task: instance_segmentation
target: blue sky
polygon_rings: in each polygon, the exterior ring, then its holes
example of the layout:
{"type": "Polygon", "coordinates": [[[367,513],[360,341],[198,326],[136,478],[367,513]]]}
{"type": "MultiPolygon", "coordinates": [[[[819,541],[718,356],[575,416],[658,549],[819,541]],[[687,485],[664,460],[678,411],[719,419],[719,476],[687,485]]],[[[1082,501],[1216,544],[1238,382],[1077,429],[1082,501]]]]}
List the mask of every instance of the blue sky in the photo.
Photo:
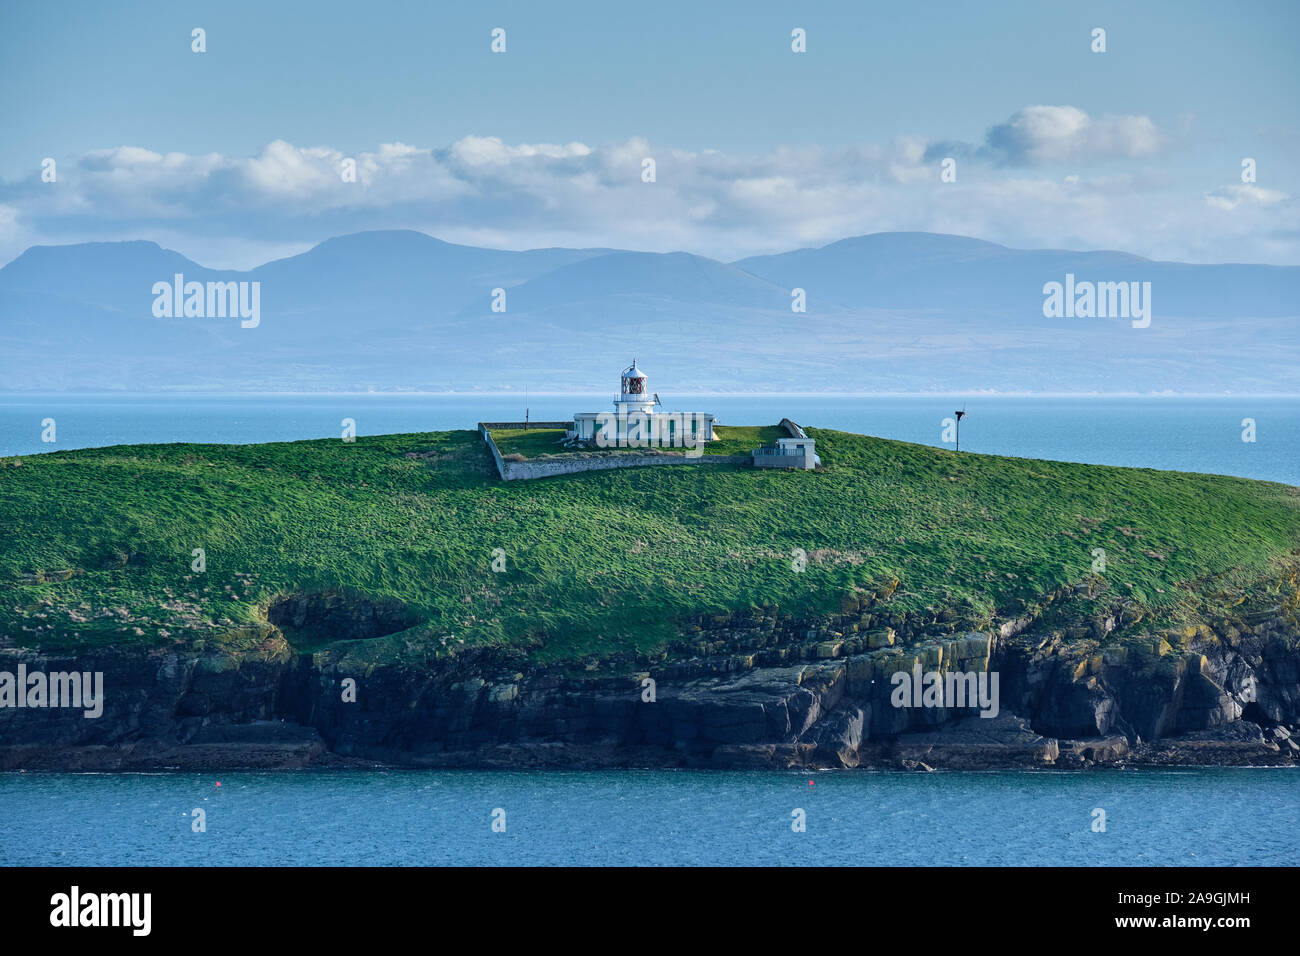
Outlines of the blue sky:
{"type": "Polygon", "coordinates": [[[321,3],[7,3],[0,10],[0,263],[36,242],[149,237],[212,265],[247,266],[359,228],[414,227],[447,239],[518,248],[550,244],[682,249],[727,259],[893,228],[951,231],[1025,247],[1120,248],[1158,258],[1299,264],[1300,84],[1295,70],[1300,4],[1268,1],[1237,10],[1218,3],[824,3],[816,5],[745,3],[321,3]],[[349,193],[322,176],[347,157],[359,158],[362,176],[349,193]],[[958,158],[958,182],[939,183],[936,162],[946,154],[958,158]],[[639,182],[641,157],[656,158],[657,182],[639,182]],[[493,27],[507,29],[507,53],[488,50],[493,27]],[[1258,161],[1257,183],[1239,180],[1243,156],[1258,161]],[[208,52],[191,53],[190,29],[206,29],[208,52]],[[58,161],[58,183],[40,183],[44,157],[58,161]],[[1107,53],[1090,52],[1092,28],[1107,29],[1107,53]],[[793,27],[807,30],[807,53],[789,50],[793,27]]]}

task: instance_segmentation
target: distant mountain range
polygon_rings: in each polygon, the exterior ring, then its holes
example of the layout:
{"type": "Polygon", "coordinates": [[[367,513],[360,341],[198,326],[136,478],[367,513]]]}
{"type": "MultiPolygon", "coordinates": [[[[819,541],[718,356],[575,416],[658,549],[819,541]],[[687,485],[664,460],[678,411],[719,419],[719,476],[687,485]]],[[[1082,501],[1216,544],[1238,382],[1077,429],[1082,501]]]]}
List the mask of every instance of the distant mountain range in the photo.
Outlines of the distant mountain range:
{"type": "Polygon", "coordinates": [[[272,391],[612,390],[618,370],[635,354],[660,393],[699,391],[1300,392],[1300,267],[1162,263],[1119,252],[1021,251],[970,238],[923,233],[881,233],[729,264],[686,253],[657,254],[607,249],[544,249],[516,252],[450,244],[411,230],[346,235],[246,272],[211,270],[149,241],[33,247],[0,270],[0,391],[163,390],[272,391]],[[1044,286],[1069,274],[1078,282],[1150,282],[1151,326],[1135,329],[1128,318],[1044,318],[1044,286]],[[178,273],[188,282],[259,282],[260,322],[244,329],[238,318],[156,317],[154,284],[171,284],[178,273]],[[794,289],[804,289],[806,312],[791,311],[794,289]]]}

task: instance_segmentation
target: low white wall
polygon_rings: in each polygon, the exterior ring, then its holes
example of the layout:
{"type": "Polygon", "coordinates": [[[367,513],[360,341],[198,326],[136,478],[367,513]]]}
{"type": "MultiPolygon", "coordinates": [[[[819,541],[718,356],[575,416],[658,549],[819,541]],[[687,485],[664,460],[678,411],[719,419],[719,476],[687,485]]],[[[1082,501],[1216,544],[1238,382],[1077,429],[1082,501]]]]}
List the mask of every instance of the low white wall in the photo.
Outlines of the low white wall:
{"type": "Polygon", "coordinates": [[[490,430],[485,423],[480,423],[478,429],[486,444],[492,453],[499,476],[504,479],[505,475],[503,458],[496,444],[491,435],[490,430]]]}
{"type": "Polygon", "coordinates": [[[714,456],[706,455],[691,458],[683,455],[641,455],[622,453],[599,457],[565,459],[561,460],[516,462],[502,460],[497,451],[498,469],[503,480],[524,480],[584,472],[646,466],[716,464],[751,464],[751,455],[714,456]]]}

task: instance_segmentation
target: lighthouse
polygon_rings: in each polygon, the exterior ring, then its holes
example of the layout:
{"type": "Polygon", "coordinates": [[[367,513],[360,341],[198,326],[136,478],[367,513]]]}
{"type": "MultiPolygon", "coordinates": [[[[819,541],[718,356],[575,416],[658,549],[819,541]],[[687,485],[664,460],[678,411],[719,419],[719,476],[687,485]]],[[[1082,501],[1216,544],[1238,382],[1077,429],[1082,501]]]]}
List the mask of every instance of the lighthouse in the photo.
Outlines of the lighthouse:
{"type": "Polygon", "coordinates": [[[705,443],[713,440],[714,415],[695,412],[665,412],[659,409],[662,404],[657,394],[649,391],[647,377],[635,359],[620,373],[619,393],[613,404],[614,412],[580,412],[574,415],[573,428],[568,431],[567,440],[572,443],[600,447],[694,447],[697,451],[705,443]]]}

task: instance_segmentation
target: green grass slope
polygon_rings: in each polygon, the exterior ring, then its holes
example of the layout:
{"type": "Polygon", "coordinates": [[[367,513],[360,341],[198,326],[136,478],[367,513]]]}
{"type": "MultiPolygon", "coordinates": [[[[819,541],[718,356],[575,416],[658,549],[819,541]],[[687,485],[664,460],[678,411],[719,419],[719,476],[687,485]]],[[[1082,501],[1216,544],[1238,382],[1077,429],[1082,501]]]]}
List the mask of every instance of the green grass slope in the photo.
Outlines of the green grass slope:
{"type": "Polygon", "coordinates": [[[413,657],[484,644],[527,645],[540,660],[661,647],[683,622],[711,613],[777,605],[782,613],[835,612],[845,591],[897,577],[896,607],[948,609],[973,626],[1019,611],[1065,585],[1091,580],[1097,602],[1133,602],[1152,619],[1186,619],[1207,596],[1260,582],[1300,550],[1300,489],[1244,479],[975,455],[812,428],[825,468],[817,472],[755,470],[732,465],[629,469],[502,484],[477,433],[462,431],[254,445],[141,445],[0,459],[0,633],[19,646],[159,645],[221,640],[265,619],[267,605],[282,595],[332,591],[404,603],[415,627],[373,643],[387,654],[413,657]],[[1105,574],[1091,573],[1097,547],[1106,550],[1105,574]],[[192,570],[193,551],[207,555],[204,572],[192,570]],[[505,571],[492,570],[496,548],[504,551],[505,571]],[[795,571],[796,548],[806,555],[806,569],[795,571]]]}

